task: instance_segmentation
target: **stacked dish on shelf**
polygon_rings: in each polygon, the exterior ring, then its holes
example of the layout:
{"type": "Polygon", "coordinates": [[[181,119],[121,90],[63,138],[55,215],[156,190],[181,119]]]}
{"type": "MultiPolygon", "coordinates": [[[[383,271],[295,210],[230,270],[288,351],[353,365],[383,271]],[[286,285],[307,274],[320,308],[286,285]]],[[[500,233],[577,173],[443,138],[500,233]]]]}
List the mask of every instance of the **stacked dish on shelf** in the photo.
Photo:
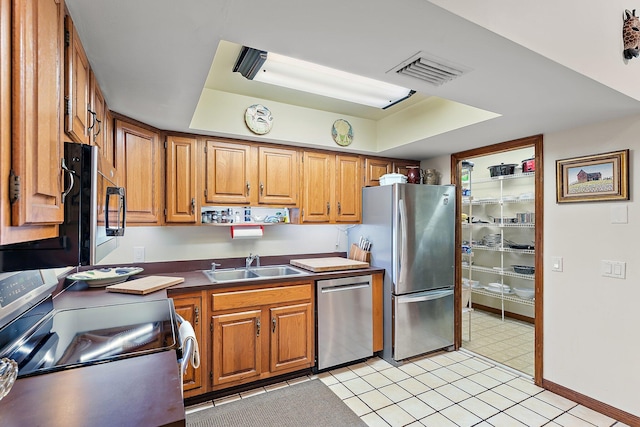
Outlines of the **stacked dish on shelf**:
{"type": "Polygon", "coordinates": [[[529,300],[533,299],[535,295],[535,291],[533,289],[517,288],[514,287],[512,290],[517,296],[523,299],[529,300]]]}
{"type": "Polygon", "coordinates": [[[485,287],[486,290],[492,292],[506,294],[510,294],[511,290],[510,286],[503,284],[495,282],[491,283],[489,283],[487,287],[485,287]]]}

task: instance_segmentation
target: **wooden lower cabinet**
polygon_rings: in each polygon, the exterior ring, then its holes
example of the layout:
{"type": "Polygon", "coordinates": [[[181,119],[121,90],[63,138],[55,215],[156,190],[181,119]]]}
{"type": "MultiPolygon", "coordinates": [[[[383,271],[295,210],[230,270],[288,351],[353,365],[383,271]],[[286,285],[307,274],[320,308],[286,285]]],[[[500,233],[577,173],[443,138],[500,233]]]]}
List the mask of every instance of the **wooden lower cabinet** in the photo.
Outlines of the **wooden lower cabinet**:
{"type": "Polygon", "coordinates": [[[314,362],[313,283],[294,282],[281,285],[272,285],[260,288],[217,291],[211,295],[210,306],[211,321],[210,386],[213,391],[269,377],[312,367],[314,362]]]}
{"type": "Polygon", "coordinates": [[[243,312],[212,316],[212,345],[213,383],[215,385],[257,379],[261,373],[261,344],[262,340],[261,333],[261,310],[256,310],[243,312]]]}
{"type": "MultiPolygon", "coordinates": [[[[184,319],[190,322],[193,327],[199,346],[202,360],[203,339],[202,328],[202,295],[199,291],[172,296],[176,312],[184,319]]],[[[183,385],[184,397],[189,397],[204,393],[203,371],[204,372],[203,365],[195,369],[190,363],[183,377],[183,385]]]]}
{"type": "Polygon", "coordinates": [[[312,303],[307,303],[280,307],[270,308],[271,318],[270,367],[271,372],[287,371],[296,368],[302,369],[309,366],[313,359],[313,331],[309,331],[309,324],[313,325],[313,318],[312,303]]]}

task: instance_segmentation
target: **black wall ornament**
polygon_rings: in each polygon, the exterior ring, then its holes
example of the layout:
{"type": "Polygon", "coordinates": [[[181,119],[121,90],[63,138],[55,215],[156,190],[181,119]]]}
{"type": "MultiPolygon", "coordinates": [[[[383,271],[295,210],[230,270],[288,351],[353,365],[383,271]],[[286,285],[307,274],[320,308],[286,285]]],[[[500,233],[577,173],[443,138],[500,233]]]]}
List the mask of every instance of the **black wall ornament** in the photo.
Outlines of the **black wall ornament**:
{"type": "Polygon", "coordinates": [[[640,52],[640,18],[635,15],[636,10],[634,8],[633,13],[626,9],[623,26],[624,58],[628,60],[639,56],[640,52]]]}

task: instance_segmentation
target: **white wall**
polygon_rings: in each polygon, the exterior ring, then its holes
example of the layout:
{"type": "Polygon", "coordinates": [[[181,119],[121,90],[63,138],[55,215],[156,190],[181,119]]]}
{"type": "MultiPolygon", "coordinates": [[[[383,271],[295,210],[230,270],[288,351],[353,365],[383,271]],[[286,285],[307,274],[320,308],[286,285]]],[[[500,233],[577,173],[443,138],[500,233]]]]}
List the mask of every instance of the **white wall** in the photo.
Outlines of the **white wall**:
{"type": "Polygon", "coordinates": [[[602,123],[544,136],[544,378],[640,417],[640,364],[637,359],[640,352],[638,309],[640,298],[640,273],[636,269],[638,258],[638,237],[640,233],[640,206],[634,201],[638,182],[635,172],[640,168],[640,159],[634,154],[640,147],[640,116],[602,123]],[[556,204],[555,162],[559,159],[626,149],[630,148],[630,201],[556,204]],[[626,262],[626,279],[605,278],[600,275],[600,260],[616,260],[626,262]],[[612,224],[610,216],[613,207],[624,206],[628,208],[628,224],[612,224]],[[557,256],[563,257],[564,272],[551,272],[550,258],[557,256]]]}
{"type": "Polygon", "coordinates": [[[621,0],[610,0],[606,1],[590,0],[580,2],[572,1],[542,0],[535,2],[535,7],[529,2],[516,2],[508,0],[430,0],[431,2],[513,41],[533,51],[636,99],[640,99],[640,86],[637,82],[640,69],[640,58],[627,61],[623,58],[622,24],[625,9],[640,9],[640,4],[621,0]]]}
{"type": "Polygon", "coordinates": [[[284,224],[280,225],[266,225],[263,238],[236,240],[231,240],[229,226],[206,226],[127,227],[125,236],[118,238],[119,247],[102,260],[99,264],[133,263],[133,248],[141,246],[145,248],[145,262],[154,262],[203,259],[216,259],[246,257],[250,252],[261,256],[291,254],[302,254],[336,252],[346,252],[347,245],[346,230],[349,226],[341,225],[305,225],[284,224]]]}

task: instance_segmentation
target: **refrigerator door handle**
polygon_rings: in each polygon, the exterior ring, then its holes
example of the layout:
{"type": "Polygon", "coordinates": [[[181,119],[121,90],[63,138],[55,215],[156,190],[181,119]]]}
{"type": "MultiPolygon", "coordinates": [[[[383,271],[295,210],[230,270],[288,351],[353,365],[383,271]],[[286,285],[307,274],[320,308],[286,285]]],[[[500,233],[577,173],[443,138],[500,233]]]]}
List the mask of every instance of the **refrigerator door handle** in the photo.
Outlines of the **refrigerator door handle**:
{"type": "Polygon", "coordinates": [[[398,201],[398,206],[399,228],[398,232],[400,239],[400,244],[398,250],[397,265],[395,270],[398,274],[395,278],[396,285],[399,286],[406,281],[406,268],[407,240],[407,218],[405,200],[401,198],[398,201]]]}
{"type": "Polygon", "coordinates": [[[401,296],[397,297],[398,304],[406,304],[424,301],[434,300],[453,294],[453,289],[446,289],[448,290],[436,291],[431,291],[420,294],[416,296],[401,296]]]}

